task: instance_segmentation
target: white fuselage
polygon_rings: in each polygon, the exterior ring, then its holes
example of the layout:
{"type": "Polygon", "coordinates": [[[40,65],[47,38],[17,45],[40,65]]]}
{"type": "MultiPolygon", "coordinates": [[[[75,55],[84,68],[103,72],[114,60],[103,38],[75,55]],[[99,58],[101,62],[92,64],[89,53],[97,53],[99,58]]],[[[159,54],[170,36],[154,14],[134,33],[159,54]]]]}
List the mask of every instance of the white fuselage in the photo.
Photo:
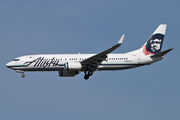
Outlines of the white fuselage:
{"type": "MultiPolygon", "coordinates": [[[[41,54],[39,55],[30,55],[19,57],[8,63],[7,64],[6,66],[10,68],[15,70],[30,71],[66,71],[65,67],[65,63],[78,63],[96,54],[41,54]]],[[[98,66],[96,70],[119,70],[132,68],[137,67],[144,65],[150,64],[159,60],[161,60],[161,58],[153,59],[152,58],[147,56],[143,56],[131,54],[108,54],[108,56],[105,61],[101,62],[98,66]]],[[[77,70],[75,69],[72,70],[76,71],[84,71],[83,66],[82,68],[77,70]]]]}

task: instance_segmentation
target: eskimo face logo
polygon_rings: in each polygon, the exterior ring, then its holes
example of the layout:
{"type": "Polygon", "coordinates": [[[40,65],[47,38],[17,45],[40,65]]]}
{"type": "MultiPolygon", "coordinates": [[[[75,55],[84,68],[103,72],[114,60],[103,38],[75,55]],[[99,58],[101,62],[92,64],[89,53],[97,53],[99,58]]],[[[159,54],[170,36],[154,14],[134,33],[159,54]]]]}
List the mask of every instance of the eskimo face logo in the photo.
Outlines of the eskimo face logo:
{"type": "Polygon", "coordinates": [[[151,50],[154,52],[160,49],[161,48],[161,44],[162,40],[160,39],[155,39],[150,41],[151,46],[151,50]]]}
{"type": "Polygon", "coordinates": [[[145,55],[151,55],[159,53],[161,50],[162,45],[163,41],[164,35],[160,34],[157,34],[153,35],[149,38],[147,42],[143,47],[144,56],[145,55]]]}

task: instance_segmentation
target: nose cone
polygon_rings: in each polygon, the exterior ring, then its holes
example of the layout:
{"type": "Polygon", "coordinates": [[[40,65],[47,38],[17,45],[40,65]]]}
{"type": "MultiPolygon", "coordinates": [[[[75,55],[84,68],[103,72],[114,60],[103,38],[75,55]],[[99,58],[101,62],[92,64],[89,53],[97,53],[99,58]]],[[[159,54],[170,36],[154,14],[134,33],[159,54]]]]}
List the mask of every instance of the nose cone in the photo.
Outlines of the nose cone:
{"type": "Polygon", "coordinates": [[[12,66],[12,62],[10,62],[6,64],[6,67],[11,68],[12,66]]]}

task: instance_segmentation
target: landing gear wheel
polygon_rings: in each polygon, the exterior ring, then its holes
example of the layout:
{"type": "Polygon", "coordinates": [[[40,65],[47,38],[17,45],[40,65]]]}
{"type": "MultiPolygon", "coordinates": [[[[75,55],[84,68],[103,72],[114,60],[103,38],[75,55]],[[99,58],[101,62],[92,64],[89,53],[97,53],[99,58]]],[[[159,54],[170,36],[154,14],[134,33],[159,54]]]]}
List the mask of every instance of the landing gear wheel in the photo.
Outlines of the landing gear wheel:
{"type": "Polygon", "coordinates": [[[91,72],[90,70],[88,73],[89,76],[92,76],[93,74],[92,70],[91,72]]]}
{"type": "Polygon", "coordinates": [[[22,74],[22,78],[26,77],[25,76],[25,74],[22,74]]]}
{"type": "Polygon", "coordinates": [[[85,75],[84,78],[86,81],[89,77],[89,75],[85,75]]]}

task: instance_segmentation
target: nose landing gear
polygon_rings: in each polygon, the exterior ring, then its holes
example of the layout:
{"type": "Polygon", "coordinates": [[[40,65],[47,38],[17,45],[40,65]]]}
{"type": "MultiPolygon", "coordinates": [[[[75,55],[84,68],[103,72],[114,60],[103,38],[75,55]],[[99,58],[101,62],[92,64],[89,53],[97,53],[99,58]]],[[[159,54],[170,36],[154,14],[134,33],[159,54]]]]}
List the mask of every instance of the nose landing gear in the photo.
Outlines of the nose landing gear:
{"type": "Polygon", "coordinates": [[[26,77],[25,76],[24,72],[22,75],[22,78],[26,77]]]}
{"type": "Polygon", "coordinates": [[[26,77],[25,76],[24,71],[20,70],[16,70],[17,73],[22,73],[22,78],[26,77]]]}

